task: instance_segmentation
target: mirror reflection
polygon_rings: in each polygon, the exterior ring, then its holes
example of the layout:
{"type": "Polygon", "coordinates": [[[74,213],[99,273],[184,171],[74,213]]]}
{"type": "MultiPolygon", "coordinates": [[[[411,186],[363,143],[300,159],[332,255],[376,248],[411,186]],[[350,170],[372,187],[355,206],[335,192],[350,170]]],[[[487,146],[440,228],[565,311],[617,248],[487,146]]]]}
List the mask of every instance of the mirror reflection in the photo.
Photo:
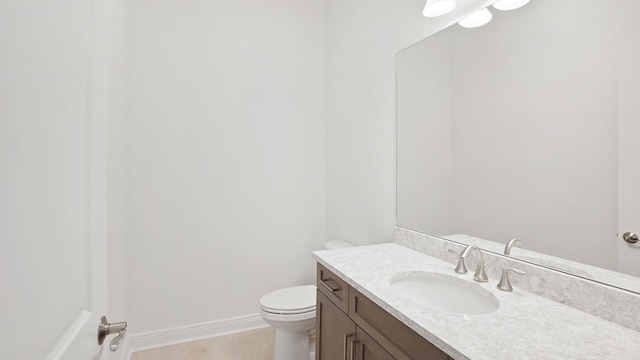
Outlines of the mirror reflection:
{"type": "Polygon", "coordinates": [[[624,144],[634,142],[632,128],[640,129],[640,80],[640,47],[636,38],[640,28],[631,15],[640,13],[640,6],[630,0],[617,0],[610,7],[593,0],[536,0],[517,10],[506,12],[494,11],[494,20],[484,27],[471,29],[452,26],[400,52],[397,57],[397,223],[401,227],[466,243],[474,243],[503,254],[506,243],[515,237],[520,240],[511,250],[511,256],[635,291],[640,293],[640,248],[622,241],[622,233],[628,231],[640,232],[640,211],[626,204],[625,199],[640,198],[640,190],[627,185],[634,177],[640,184],[640,161],[637,153],[624,152],[624,144]]]}

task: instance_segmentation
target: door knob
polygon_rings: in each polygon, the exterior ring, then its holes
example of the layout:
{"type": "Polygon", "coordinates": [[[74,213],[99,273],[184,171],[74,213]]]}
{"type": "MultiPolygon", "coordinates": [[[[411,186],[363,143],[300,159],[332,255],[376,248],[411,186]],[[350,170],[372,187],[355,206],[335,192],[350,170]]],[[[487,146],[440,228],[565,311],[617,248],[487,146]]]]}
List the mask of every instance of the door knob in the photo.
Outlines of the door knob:
{"type": "Polygon", "coordinates": [[[627,232],[623,234],[623,240],[627,242],[627,243],[634,244],[638,242],[639,240],[638,235],[634,233],[628,232],[627,232]]]}
{"type": "Polygon", "coordinates": [[[126,332],[127,324],[126,322],[112,323],[108,323],[106,316],[102,316],[100,322],[98,326],[98,345],[102,345],[107,336],[113,334],[119,334],[114,338],[113,338],[110,344],[110,349],[113,353],[119,348],[124,338],[126,332]]]}

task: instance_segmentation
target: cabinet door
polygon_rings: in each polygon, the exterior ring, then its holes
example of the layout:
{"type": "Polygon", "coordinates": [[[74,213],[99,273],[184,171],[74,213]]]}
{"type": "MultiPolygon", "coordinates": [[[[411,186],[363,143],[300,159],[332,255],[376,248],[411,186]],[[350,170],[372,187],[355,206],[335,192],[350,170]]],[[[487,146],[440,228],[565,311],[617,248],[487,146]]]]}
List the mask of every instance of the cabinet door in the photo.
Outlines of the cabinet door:
{"type": "Polygon", "coordinates": [[[317,314],[316,323],[316,360],[352,360],[351,350],[355,340],[356,330],[355,323],[331,301],[319,291],[317,291],[317,305],[316,310],[317,314]]]}
{"type": "Polygon", "coordinates": [[[392,356],[380,345],[370,336],[365,332],[361,328],[357,327],[356,332],[356,355],[354,360],[397,360],[392,356]]]}
{"type": "Polygon", "coordinates": [[[404,324],[392,315],[356,290],[352,288],[349,291],[349,310],[350,316],[356,323],[360,327],[371,336],[391,354],[395,358],[399,360],[448,360],[448,356],[434,345],[404,324]]]}

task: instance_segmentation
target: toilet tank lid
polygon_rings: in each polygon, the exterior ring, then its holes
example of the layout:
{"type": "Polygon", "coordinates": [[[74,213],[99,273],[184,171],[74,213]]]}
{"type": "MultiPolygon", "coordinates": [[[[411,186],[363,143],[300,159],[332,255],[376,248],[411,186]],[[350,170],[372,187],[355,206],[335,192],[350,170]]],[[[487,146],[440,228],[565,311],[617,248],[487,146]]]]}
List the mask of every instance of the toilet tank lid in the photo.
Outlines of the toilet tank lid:
{"type": "Polygon", "coordinates": [[[325,250],[326,249],[337,249],[344,248],[355,247],[355,245],[347,241],[341,240],[334,240],[332,241],[328,241],[324,243],[325,250]]]}
{"type": "Polygon", "coordinates": [[[260,300],[260,304],[264,308],[275,310],[283,310],[288,311],[308,309],[315,307],[316,301],[316,289],[315,285],[304,285],[285,288],[273,291],[263,296],[260,300]]]}

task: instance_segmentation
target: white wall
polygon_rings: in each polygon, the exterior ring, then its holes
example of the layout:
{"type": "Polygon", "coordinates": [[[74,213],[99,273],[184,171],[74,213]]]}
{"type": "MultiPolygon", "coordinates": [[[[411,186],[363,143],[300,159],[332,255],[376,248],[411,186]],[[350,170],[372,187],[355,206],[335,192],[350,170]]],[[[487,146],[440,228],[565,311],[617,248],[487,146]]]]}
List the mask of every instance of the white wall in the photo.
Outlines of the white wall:
{"type": "Polygon", "coordinates": [[[344,238],[359,244],[386,242],[391,240],[393,227],[395,223],[395,171],[395,57],[397,52],[449,25],[466,14],[485,6],[493,1],[460,1],[455,11],[445,17],[428,19],[422,16],[425,0],[328,0],[328,82],[327,111],[327,239],[344,238]]]}
{"type": "Polygon", "coordinates": [[[220,1],[134,0],[131,9],[130,69],[131,77],[131,118],[128,129],[127,199],[130,211],[128,218],[130,327],[136,332],[189,324],[258,312],[260,295],[280,287],[314,282],[314,264],[311,251],[320,248],[324,240],[325,160],[326,4],[319,0],[303,2],[293,0],[261,1],[256,0],[220,1]]]}
{"type": "Polygon", "coordinates": [[[113,69],[121,72],[111,85],[114,118],[110,128],[109,208],[110,254],[110,300],[114,318],[128,320],[132,332],[161,329],[258,312],[258,298],[272,288],[313,282],[314,261],[310,252],[321,247],[323,240],[341,238],[358,243],[390,242],[395,219],[395,53],[453,21],[468,9],[463,6],[451,18],[425,19],[421,14],[424,1],[362,1],[358,0],[297,2],[292,0],[215,2],[205,1],[190,2],[134,0],[130,9],[120,5],[120,17],[128,39],[115,35],[113,69]],[[119,70],[123,56],[130,66],[119,70]]]}

